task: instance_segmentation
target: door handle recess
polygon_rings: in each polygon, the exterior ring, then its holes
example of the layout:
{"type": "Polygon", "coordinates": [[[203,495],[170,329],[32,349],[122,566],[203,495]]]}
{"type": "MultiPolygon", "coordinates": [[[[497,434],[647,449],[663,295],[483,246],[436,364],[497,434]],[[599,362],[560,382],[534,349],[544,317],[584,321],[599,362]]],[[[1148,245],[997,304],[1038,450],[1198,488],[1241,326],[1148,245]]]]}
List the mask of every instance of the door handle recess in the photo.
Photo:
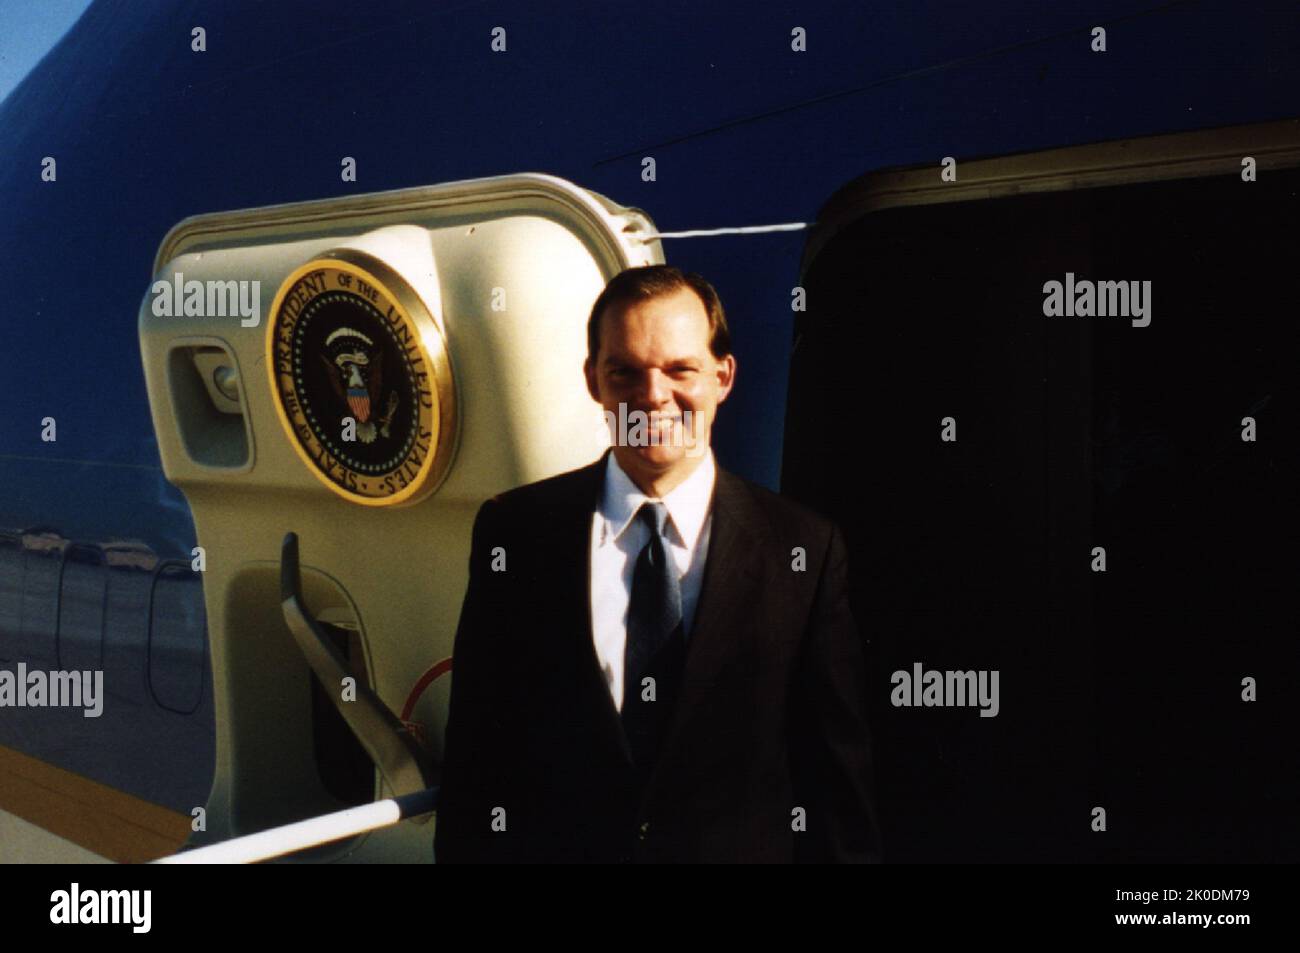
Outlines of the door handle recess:
{"type": "Polygon", "coordinates": [[[300,650],[331,701],[397,796],[412,794],[434,787],[434,778],[430,760],[401,721],[368,685],[358,681],[355,701],[344,701],[340,691],[344,678],[353,677],[348,665],[319,624],[306,610],[303,600],[297,534],[290,532],[283,539],[281,566],[281,601],[284,618],[300,650]]]}

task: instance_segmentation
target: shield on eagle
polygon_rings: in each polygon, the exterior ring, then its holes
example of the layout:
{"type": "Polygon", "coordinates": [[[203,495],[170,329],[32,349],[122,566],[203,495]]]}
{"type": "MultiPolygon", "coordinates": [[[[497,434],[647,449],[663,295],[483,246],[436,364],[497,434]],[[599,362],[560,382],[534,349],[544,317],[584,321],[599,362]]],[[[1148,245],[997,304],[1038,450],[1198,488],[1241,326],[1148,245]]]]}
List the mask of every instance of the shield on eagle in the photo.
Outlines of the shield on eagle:
{"type": "Polygon", "coordinates": [[[370,395],[365,389],[349,388],[347,396],[348,403],[352,410],[354,415],[358,422],[364,423],[369,420],[370,412],[370,395]]]}

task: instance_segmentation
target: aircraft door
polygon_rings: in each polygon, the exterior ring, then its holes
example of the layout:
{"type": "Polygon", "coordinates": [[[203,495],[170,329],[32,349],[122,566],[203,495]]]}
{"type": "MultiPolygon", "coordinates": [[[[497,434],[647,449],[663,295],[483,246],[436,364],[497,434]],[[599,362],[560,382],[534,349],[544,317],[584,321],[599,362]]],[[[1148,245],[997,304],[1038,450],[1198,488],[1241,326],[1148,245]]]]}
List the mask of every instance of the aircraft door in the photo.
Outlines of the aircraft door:
{"type": "MultiPolygon", "coordinates": [[[[185,493],[194,513],[207,614],[216,719],[216,769],[204,823],[190,846],[213,843],[394,794],[352,721],[339,716],[348,690],[369,689],[400,720],[436,775],[449,690],[449,658],[466,584],[471,525],[480,502],[499,491],[590,463],[608,446],[608,432],[582,381],[586,314],[608,278],[627,267],[664,261],[649,218],[555,177],[527,174],[190,218],[176,226],[162,242],[138,322],[152,417],[166,476],[185,493]],[[281,546],[296,533],[302,603],[341,683],[327,686],[312,671],[281,610],[281,546]]],[[[407,822],[312,851],[312,859],[430,861],[433,825],[407,822]]]]}

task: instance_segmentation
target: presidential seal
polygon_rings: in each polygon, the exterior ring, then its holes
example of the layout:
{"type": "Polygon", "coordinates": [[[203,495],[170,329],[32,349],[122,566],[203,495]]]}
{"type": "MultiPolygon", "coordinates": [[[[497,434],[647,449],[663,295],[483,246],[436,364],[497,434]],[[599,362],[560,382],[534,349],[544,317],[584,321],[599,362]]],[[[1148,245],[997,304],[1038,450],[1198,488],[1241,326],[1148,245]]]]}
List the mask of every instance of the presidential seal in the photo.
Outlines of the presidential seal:
{"type": "Polygon", "coordinates": [[[399,275],[372,256],[350,250],[338,250],[300,266],[285,279],[272,303],[267,342],[267,363],[278,414],[296,451],[313,473],[335,493],[359,504],[380,506],[415,502],[433,490],[449,466],[455,427],[450,369],[441,332],[419,297],[399,275]]]}

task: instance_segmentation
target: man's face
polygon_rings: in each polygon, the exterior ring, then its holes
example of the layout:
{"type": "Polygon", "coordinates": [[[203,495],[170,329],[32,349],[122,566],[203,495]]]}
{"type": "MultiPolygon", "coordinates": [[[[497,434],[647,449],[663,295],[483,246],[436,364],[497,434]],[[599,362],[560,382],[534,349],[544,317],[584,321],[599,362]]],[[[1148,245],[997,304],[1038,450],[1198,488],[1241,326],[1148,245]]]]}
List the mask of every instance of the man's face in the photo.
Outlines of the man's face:
{"type": "Polygon", "coordinates": [[[678,484],[694,469],[710,444],[711,428],[719,404],[728,396],[734,382],[735,360],[731,355],[716,359],[710,351],[708,317],[702,300],[688,287],[645,301],[608,307],[601,317],[599,353],[583,365],[589,391],[610,417],[620,420],[620,404],[626,404],[625,417],[640,411],[648,419],[647,440],[633,441],[642,445],[621,445],[616,438],[614,452],[620,465],[645,491],[650,485],[659,496],[678,484]]]}

